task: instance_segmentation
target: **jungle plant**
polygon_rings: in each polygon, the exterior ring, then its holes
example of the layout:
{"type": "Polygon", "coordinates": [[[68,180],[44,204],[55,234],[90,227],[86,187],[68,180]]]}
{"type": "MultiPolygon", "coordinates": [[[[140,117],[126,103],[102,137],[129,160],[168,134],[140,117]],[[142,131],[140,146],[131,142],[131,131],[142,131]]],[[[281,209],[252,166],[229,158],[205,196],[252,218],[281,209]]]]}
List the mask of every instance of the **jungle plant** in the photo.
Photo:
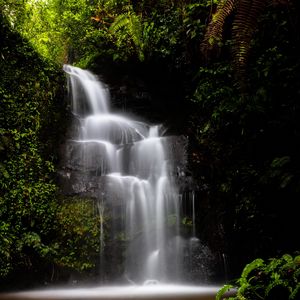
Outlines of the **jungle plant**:
{"type": "Polygon", "coordinates": [[[113,42],[117,48],[117,54],[119,57],[123,53],[125,53],[124,57],[128,58],[136,55],[141,62],[156,54],[161,57],[165,57],[172,53],[173,48],[180,43],[180,36],[182,29],[182,23],[179,10],[171,5],[165,5],[163,11],[160,11],[160,5],[159,3],[150,8],[148,7],[140,7],[139,10],[135,9],[133,5],[128,5],[125,11],[116,15],[108,31],[113,35],[113,42]]]}
{"type": "Polygon", "coordinates": [[[117,40],[117,44],[121,45],[124,41],[124,36],[129,36],[129,40],[127,37],[127,43],[132,41],[137,53],[140,60],[143,61],[144,59],[144,50],[143,31],[143,26],[141,17],[132,10],[128,10],[127,12],[119,15],[110,26],[110,30],[112,34],[114,34],[117,40]],[[116,34],[121,30],[124,34],[116,34]]]}
{"type": "Polygon", "coordinates": [[[251,47],[251,42],[254,34],[257,29],[258,20],[268,4],[275,5],[281,4],[282,5],[290,5],[290,1],[278,0],[221,0],[218,5],[216,10],[212,17],[205,34],[201,47],[203,53],[207,58],[210,51],[218,46],[222,44],[222,37],[226,21],[230,15],[234,15],[231,29],[232,37],[232,46],[233,60],[236,71],[241,81],[245,80],[246,67],[251,47]]]}
{"type": "Polygon", "coordinates": [[[75,197],[66,198],[68,197],[60,199],[60,207],[58,208],[56,217],[57,221],[56,225],[57,235],[56,240],[53,246],[56,250],[55,263],[60,267],[66,267],[74,269],[81,272],[93,268],[98,258],[100,250],[99,234],[100,226],[100,221],[101,221],[97,212],[97,207],[94,200],[88,199],[79,199],[75,197]]]}
{"type": "Polygon", "coordinates": [[[228,290],[235,288],[236,290],[236,295],[227,299],[232,300],[249,300],[270,299],[268,300],[277,299],[299,299],[300,293],[300,285],[299,281],[300,277],[300,255],[293,256],[286,254],[279,258],[273,258],[266,261],[259,258],[246,265],[242,273],[240,278],[234,281],[233,284],[227,284],[219,291],[216,297],[216,300],[220,300],[228,290]]]}

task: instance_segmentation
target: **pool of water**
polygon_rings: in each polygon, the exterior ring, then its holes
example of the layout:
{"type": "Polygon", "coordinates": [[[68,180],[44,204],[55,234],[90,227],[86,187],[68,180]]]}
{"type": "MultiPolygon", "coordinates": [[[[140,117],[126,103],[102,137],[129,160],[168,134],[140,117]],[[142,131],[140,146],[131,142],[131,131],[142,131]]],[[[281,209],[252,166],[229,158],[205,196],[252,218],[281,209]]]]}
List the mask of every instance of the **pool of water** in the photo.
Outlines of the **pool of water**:
{"type": "Polygon", "coordinates": [[[156,300],[163,299],[176,299],[187,300],[189,299],[214,300],[219,287],[211,286],[204,287],[194,286],[172,285],[146,285],[142,286],[122,286],[92,287],[63,289],[59,288],[34,290],[28,291],[5,293],[0,294],[0,300],[21,299],[34,300],[38,299],[45,300],[64,300],[79,299],[83,300],[98,299],[107,299],[111,300],[116,299],[141,299],[145,300],[156,299],[156,300]]]}

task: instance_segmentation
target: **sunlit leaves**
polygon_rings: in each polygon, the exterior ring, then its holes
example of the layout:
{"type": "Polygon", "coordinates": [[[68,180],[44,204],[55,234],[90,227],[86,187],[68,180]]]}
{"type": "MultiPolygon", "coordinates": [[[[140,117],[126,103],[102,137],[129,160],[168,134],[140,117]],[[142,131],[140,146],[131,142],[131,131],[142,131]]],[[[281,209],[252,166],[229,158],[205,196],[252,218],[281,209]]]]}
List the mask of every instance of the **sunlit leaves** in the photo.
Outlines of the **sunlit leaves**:
{"type": "Polygon", "coordinates": [[[12,2],[7,5],[6,13],[15,27],[35,48],[41,55],[48,59],[59,63],[76,62],[82,66],[86,63],[91,62],[93,57],[102,56],[110,57],[116,60],[127,60],[134,57],[142,61],[152,56],[158,55],[162,57],[174,55],[177,47],[184,47],[185,39],[195,41],[201,37],[204,30],[206,15],[209,10],[210,1],[203,3],[192,3],[160,1],[154,4],[148,1],[133,3],[127,0],[121,1],[100,1],[72,0],[62,1],[58,0],[38,1],[25,0],[23,7],[15,7],[12,2]]]}

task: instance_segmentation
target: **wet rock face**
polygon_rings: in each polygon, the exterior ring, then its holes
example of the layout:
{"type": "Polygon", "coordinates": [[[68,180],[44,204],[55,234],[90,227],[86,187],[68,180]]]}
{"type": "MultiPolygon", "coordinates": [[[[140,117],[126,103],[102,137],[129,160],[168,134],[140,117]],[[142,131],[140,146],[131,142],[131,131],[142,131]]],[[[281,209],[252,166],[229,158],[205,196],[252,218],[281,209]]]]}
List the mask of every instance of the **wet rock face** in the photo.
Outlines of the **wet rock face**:
{"type": "Polygon", "coordinates": [[[113,63],[106,60],[104,61],[98,61],[94,69],[95,73],[102,74],[101,79],[109,85],[111,94],[111,101],[113,105],[118,111],[131,112],[144,118],[151,123],[163,123],[171,128],[171,132],[182,132],[183,121],[188,114],[187,108],[188,104],[184,99],[186,95],[186,86],[183,77],[183,71],[164,64],[165,60],[153,62],[146,64],[130,61],[126,63],[113,63]]]}
{"type": "Polygon", "coordinates": [[[60,183],[60,189],[61,193],[65,195],[72,196],[77,195],[83,197],[91,197],[96,199],[103,193],[105,184],[105,177],[92,176],[81,172],[63,169],[58,172],[59,179],[60,183]]]}
{"type": "Polygon", "coordinates": [[[102,144],[92,142],[83,144],[79,142],[73,141],[68,141],[64,147],[65,151],[64,166],[67,170],[77,171],[97,176],[101,176],[103,171],[105,175],[109,169],[107,155],[105,150],[105,146],[102,144]]]}
{"type": "MultiPolygon", "coordinates": [[[[98,143],[87,143],[83,144],[74,140],[67,140],[61,148],[62,158],[61,166],[58,175],[60,184],[61,193],[65,195],[76,195],[84,197],[91,197],[96,199],[104,195],[108,196],[107,190],[110,184],[109,177],[105,175],[112,171],[108,163],[107,153],[105,147],[98,143]]],[[[187,170],[187,155],[188,139],[184,136],[170,136],[165,138],[166,151],[169,153],[169,165],[174,167],[170,171],[178,186],[180,194],[193,188],[193,181],[191,176],[186,176],[187,170]]],[[[133,145],[128,144],[123,149],[123,156],[128,157],[133,145]]],[[[115,192],[107,201],[117,202],[118,197],[115,192]]],[[[123,168],[125,172],[129,167],[129,160],[123,159],[124,163],[123,168]]]]}

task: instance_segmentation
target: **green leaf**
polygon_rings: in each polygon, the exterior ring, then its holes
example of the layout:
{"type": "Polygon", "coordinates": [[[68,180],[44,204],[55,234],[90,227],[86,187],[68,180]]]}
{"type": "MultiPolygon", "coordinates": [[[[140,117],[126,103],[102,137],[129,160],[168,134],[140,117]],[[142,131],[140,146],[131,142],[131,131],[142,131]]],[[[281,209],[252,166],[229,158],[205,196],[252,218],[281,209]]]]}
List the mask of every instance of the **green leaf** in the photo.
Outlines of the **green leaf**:
{"type": "Polygon", "coordinates": [[[264,260],[259,258],[258,258],[253,261],[245,266],[241,275],[241,279],[243,280],[247,280],[248,275],[254,270],[260,267],[264,266],[264,260]]]}
{"type": "Polygon", "coordinates": [[[229,291],[230,289],[234,288],[234,286],[230,284],[227,284],[225,285],[218,291],[216,296],[216,300],[221,300],[225,293],[229,291]]]}
{"type": "Polygon", "coordinates": [[[289,254],[285,254],[282,256],[282,260],[283,259],[287,262],[292,263],[293,261],[293,257],[289,254]]]}
{"type": "Polygon", "coordinates": [[[289,298],[290,299],[294,300],[295,298],[295,300],[299,299],[300,291],[300,282],[299,282],[294,289],[290,295],[289,298]]]}
{"type": "Polygon", "coordinates": [[[278,168],[282,167],[288,163],[290,162],[290,157],[288,156],[282,156],[284,157],[279,157],[274,159],[271,164],[271,167],[274,168],[278,168]]]}
{"type": "Polygon", "coordinates": [[[9,178],[9,174],[3,164],[0,163],[0,171],[3,177],[7,179],[9,178]]]}

